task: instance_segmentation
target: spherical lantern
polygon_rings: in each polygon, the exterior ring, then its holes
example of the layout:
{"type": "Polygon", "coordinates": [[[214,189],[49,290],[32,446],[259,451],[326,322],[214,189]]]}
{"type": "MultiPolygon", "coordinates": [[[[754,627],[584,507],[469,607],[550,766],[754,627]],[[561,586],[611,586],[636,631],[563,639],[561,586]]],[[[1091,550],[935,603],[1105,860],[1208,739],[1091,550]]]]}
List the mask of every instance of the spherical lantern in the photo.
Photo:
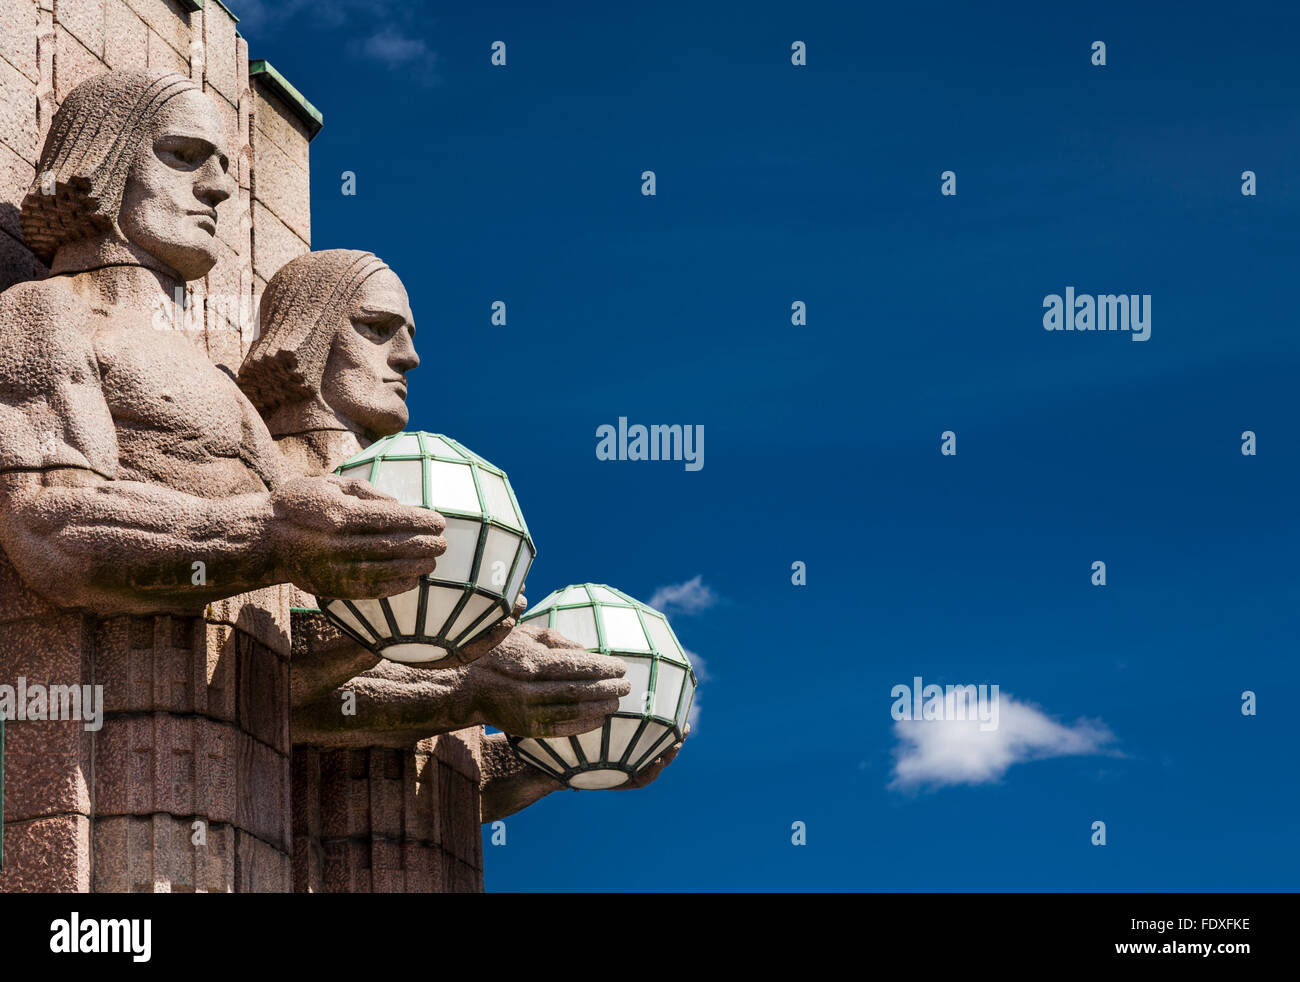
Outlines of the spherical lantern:
{"type": "Polygon", "coordinates": [[[605,789],[624,784],[682,738],[696,685],[696,676],[685,653],[663,614],[611,587],[595,584],[571,585],[549,595],[522,618],[520,623],[548,626],[593,652],[616,656],[625,662],[632,689],[600,729],[574,736],[544,739],[509,737],[519,757],[575,789],[605,789]]]}
{"type": "Polygon", "coordinates": [[[505,473],[447,436],[410,431],[381,439],[335,470],[340,476],[363,479],[405,504],[435,510],[446,519],[446,551],[416,589],[397,596],[366,600],[320,599],[321,610],[339,627],[371,651],[395,662],[432,663],[456,656],[459,648],[511,614],[536,551],[505,473]]]}

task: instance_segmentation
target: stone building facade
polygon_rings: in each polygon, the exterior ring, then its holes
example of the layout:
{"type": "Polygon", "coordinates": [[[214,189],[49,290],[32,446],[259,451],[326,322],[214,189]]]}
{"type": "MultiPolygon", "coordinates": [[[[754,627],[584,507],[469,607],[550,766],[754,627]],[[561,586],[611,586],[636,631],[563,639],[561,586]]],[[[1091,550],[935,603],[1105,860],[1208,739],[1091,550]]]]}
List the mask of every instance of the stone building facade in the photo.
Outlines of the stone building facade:
{"type": "MultiPolygon", "coordinates": [[[[461,731],[406,749],[318,750],[292,747],[289,716],[290,588],[278,587],[211,604],[203,617],[99,617],[58,609],[25,588],[6,557],[0,555],[0,680],[104,686],[103,729],[88,733],[81,722],[8,722],[4,789],[5,860],[0,890],[134,891],[482,890],[478,730],[461,731]]],[[[220,261],[202,281],[191,284],[192,340],[213,362],[236,371],[252,340],[250,320],[229,316],[235,297],[254,304],[278,267],[310,248],[309,143],[321,126],[320,114],[266,61],[252,61],[234,15],[217,0],[0,0],[0,290],[48,273],[22,242],[18,214],[54,111],[73,86],[107,69],[150,68],[178,71],[203,84],[225,120],[239,192],[219,206],[220,261]]]]}

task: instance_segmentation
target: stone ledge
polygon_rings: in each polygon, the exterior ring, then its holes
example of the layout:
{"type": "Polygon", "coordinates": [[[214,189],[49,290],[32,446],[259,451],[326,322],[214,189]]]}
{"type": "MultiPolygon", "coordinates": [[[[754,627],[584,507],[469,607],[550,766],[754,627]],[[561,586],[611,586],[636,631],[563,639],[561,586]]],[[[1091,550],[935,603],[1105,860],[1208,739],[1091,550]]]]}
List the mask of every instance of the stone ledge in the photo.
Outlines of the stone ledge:
{"type": "Polygon", "coordinates": [[[249,67],[250,79],[256,79],[264,85],[282,101],[307,128],[307,138],[309,142],[318,134],[323,125],[323,115],[286,79],[265,59],[250,60],[249,67]]]}

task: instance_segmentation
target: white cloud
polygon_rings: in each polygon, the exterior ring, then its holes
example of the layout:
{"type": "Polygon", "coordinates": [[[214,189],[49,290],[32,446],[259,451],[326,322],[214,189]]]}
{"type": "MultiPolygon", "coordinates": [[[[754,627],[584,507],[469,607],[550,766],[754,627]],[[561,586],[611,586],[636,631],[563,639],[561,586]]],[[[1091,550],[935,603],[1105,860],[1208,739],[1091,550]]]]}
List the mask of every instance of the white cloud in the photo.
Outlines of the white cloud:
{"type": "Polygon", "coordinates": [[[698,683],[703,683],[712,679],[704,658],[698,654],[685,648],[684,651],[694,670],[698,683]]]}
{"type": "Polygon", "coordinates": [[[1102,722],[1082,719],[1070,727],[1052,719],[1033,706],[1001,693],[998,708],[998,728],[981,731],[979,719],[953,720],[955,696],[950,692],[946,697],[947,711],[943,720],[896,720],[893,728],[898,741],[893,779],[889,787],[904,790],[927,786],[992,783],[1000,779],[1013,764],[1051,757],[1107,753],[1114,736],[1102,722]]]}
{"type": "Polygon", "coordinates": [[[431,62],[435,55],[423,39],[405,37],[391,27],[385,28],[366,38],[361,44],[361,51],[365,56],[381,61],[390,66],[402,66],[413,63],[422,63],[431,62]]]}
{"type": "Polygon", "coordinates": [[[717,602],[717,597],[711,588],[703,584],[701,575],[697,575],[684,583],[656,588],[648,604],[666,614],[675,613],[694,614],[713,607],[717,602]]]}

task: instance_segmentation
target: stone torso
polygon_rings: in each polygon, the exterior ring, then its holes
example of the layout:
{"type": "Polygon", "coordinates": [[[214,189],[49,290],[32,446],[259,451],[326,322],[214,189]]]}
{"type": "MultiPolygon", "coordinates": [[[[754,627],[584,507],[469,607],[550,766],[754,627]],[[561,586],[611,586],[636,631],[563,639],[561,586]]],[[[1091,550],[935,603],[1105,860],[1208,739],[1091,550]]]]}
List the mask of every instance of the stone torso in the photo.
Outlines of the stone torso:
{"type": "Polygon", "coordinates": [[[103,393],[114,422],[119,449],[118,478],[161,484],[205,498],[265,491],[282,483],[284,469],[280,454],[255,410],[232,379],[178,332],[155,329],[148,316],[90,313],[85,327],[93,336],[94,353],[100,369],[103,393]]]}

